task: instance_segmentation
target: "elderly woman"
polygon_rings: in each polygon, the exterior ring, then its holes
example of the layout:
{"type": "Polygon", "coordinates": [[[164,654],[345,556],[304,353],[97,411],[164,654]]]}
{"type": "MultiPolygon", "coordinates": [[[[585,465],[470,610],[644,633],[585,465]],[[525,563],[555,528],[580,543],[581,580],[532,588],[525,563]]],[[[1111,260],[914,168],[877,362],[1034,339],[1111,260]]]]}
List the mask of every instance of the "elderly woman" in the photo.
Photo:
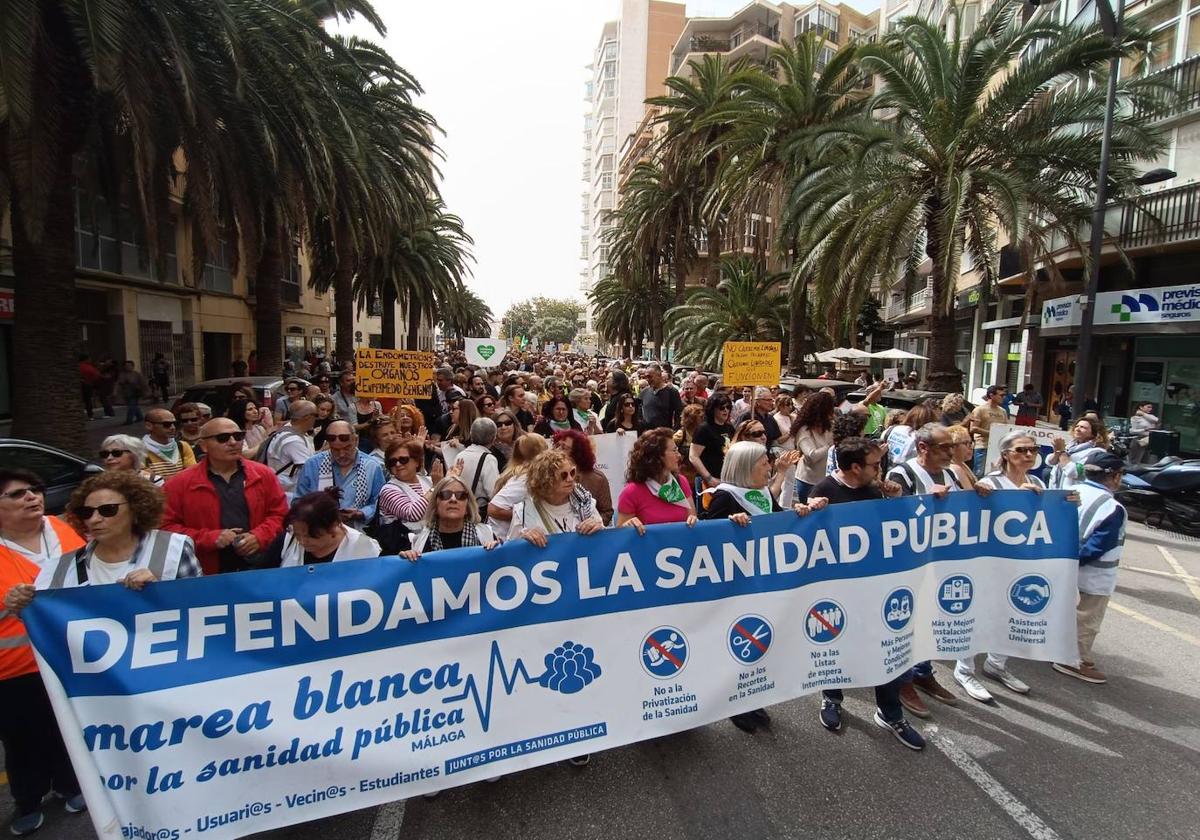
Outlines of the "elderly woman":
{"type": "MultiPolygon", "coordinates": [[[[412,438],[391,443],[385,452],[385,466],[390,477],[379,493],[378,508],[380,524],[386,526],[398,521],[402,522],[409,531],[415,531],[424,518],[429,506],[429,492],[433,483],[429,477],[422,474],[424,447],[419,439],[412,438]]],[[[440,460],[434,466],[440,467],[440,460]]]]}
{"type": "Polygon", "coordinates": [[[636,443],[631,453],[626,473],[627,483],[618,500],[618,527],[635,527],[644,534],[646,525],[679,522],[694,524],[697,518],[691,490],[687,481],[679,477],[683,459],[670,429],[658,428],[645,433],[636,443]]]}
{"type": "Polygon", "coordinates": [[[527,473],[529,466],[537,455],[549,448],[546,439],[538,435],[526,434],[520,437],[513,448],[510,460],[506,469],[498,478],[493,496],[487,508],[489,521],[497,537],[502,540],[508,538],[514,507],[527,496],[527,473]]]}
{"type": "Polygon", "coordinates": [[[102,444],[98,453],[98,460],[105,471],[122,471],[134,473],[160,487],[164,482],[163,478],[142,468],[146,459],[147,449],[141,439],[130,435],[119,434],[106,437],[102,444]]]}
{"type": "Polygon", "coordinates": [[[595,470],[596,454],[588,435],[577,429],[556,432],[553,437],[553,445],[567,452],[578,469],[576,481],[593,496],[598,513],[605,524],[612,523],[613,508],[610,485],[606,476],[595,470]]]}
{"type": "Polygon", "coordinates": [[[1104,448],[1101,444],[1103,426],[1096,420],[1084,415],[1073,426],[1071,432],[1072,441],[1069,445],[1061,438],[1053,439],[1053,452],[1047,457],[1047,465],[1053,468],[1050,477],[1050,486],[1054,489],[1067,489],[1085,480],[1084,465],[1091,452],[1104,448]]]}
{"type": "Polygon", "coordinates": [[[295,498],[284,521],[285,528],[269,546],[255,565],[259,567],[290,567],[376,557],[381,554],[381,547],[375,539],[343,523],[339,511],[340,488],[332,487],[295,498]]]}
{"type": "Polygon", "coordinates": [[[573,417],[586,434],[593,435],[601,434],[602,430],[598,416],[592,409],[592,392],[585,388],[575,388],[570,391],[568,399],[573,407],[573,417]]]}
{"type": "MultiPolygon", "coordinates": [[[[742,441],[731,445],[726,455],[719,485],[711,493],[712,501],[699,517],[703,519],[727,518],[741,526],[749,525],[752,517],[782,511],[783,508],[777,500],[785,486],[786,472],[782,471],[771,481],[771,466],[765,446],[759,442],[742,441]]],[[[732,716],[731,721],[739,728],[749,733],[770,723],[770,717],[764,708],[732,716]]],[[[811,498],[808,504],[797,503],[791,506],[797,515],[805,516],[812,510],[819,510],[827,504],[826,498],[811,498]]]]}
{"type": "Polygon", "coordinates": [[[561,396],[551,396],[544,403],[542,409],[542,415],[534,426],[534,433],[547,438],[553,437],[556,432],[571,429],[581,429],[580,424],[574,419],[572,407],[567,399],[561,396]]]}
{"type": "Polygon", "coordinates": [[[970,433],[964,425],[956,424],[947,427],[953,446],[951,450],[952,454],[952,460],[948,467],[958,481],[961,489],[973,489],[977,481],[971,466],[971,461],[973,457],[973,447],[970,433]]]}
{"type": "Polygon", "coordinates": [[[5,611],[0,617],[0,709],[0,741],[3,745],[9,789],[15,801],[15,817],[9,829],[19,837],[37,830],[43,823],[42,800],[53,790],[68,797],[66,805],[69,812],[80,812],[86,808],[47,695],[23,624],[14,611],[19,597],[27,603],[43,564],[55,564],[61,555],[84,546],[84,542],[64,521],[44,515],[44,486],[40,478],[29,471],[0,469],[0,556],[0,591],[6,592],[5,611]]]}
{"type": "Polygon", "coordinates": [[[498,409],[492,417],[497,429],[497,434],[493,446],[493,453],[498,456],[500,472],[504,472],[511,458],[515,443],[525,433],[516,414],[509,409],[498,409]]]}
{"type": "Polygon", "coordinates": [[[538,547],[546,547],[548,535],[574,532],[587,535],[602,530],[604,526],[591,495],[576,482],[578,469],[567,453],[560,449],[550,449],[536,456],[530,465],[527,476],[527,495],[513,507],[509,539],[523,538],[538,547]]]}
{"type": "Polygon", "coordinates": [[[493,420],[488,418],[477,418],[470,427],[469,444],[457,457],[454,465],[467,483],[471,490],[478,509],[486,512],[488,504],[495,492],[496,484],[500,474],[499,461],[492,449],[497,435],[497,428],[493,420]]]}
{"type": "MultiPolygon", "coordinates": [[[[1024,431],[1014,431],[1004,436],[999,443],[1000,456],[995,469],[979,480],[979,484],[988,486],[994,490],[1029,490],[1039,493],[1045,490],[1047,486],[1037,477],[1029,473],[1037,463],[1040,448],[1035,440],[1024,431]]],[[[1027,684],[1007,669],[1007,656],[992,653],[988,653],[982,667],[983,675],[1000,683],[1015,693],[1026,694],[1031,690],[1027,684]]],[[[972,698],[985,702],[991,700],[991,694],[976,678],[975,657],[959,658],[954,669],[954,678],[972,698]]]]}
{"type": "Polygon", "coordinates": [[[424,520],[422,529],[414,536],[411,550],[401,552],[401,556],[415,562],[421,555],[446,549],[476,546],[492,549],[500,544],[487,524],[480,524],[480,514],[470,490],[459,475],[449,475],[435,485],[432,492],[433,502],[424,520]]]}

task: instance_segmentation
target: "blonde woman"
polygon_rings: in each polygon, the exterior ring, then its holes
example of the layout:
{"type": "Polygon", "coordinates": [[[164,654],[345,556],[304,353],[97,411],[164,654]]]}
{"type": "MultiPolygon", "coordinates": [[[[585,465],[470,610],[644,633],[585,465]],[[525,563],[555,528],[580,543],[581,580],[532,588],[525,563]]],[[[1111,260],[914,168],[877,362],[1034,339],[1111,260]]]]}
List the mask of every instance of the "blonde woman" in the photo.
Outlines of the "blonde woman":
{"type": "Polygon", "coordinates": [[[977,480],[970,466],[970,460],[973,456],[971,435],[964,425],[952,425],[947,428],[953,444],[952,450],[952,460],[948,467],[964,490],[973,489],[977,480]]]}
{"type": "Polygon", "coordinates": [[[578,469],[568,453],[561,449],[551,449],[539,454],[530,464],[527,474],[527,497],[513,507],[510,534],[512,539],[522,538],[539,547],[546,547],[548,535],[563,533],[591,534],[603,529],[604,525],[591,495],[577,483],[578,469]]]}
{"type": "Polygon", "coordinates": [[[424,519],[422,529],[413,537],[411,550],[399,552],[401,556],[411,561],[417,561],[422,555],[442,550],[464,547],[481,546],[489,550],[500,544],[489,526],[480,522],[480,513],[472,493],[460,475],[450,475],[438,482],[432,489],[432,502],[424,519]]]}
{"type": "Polygon", "coordinates": [[[509,525],[512,520],[514,506],[527,496],[526,474],[530,463],[541,453],[549,448],[549,442],[539,435],[524,434],[515,442],[507,468],[498,478],[496,482],[495,492],[488,505],[489,521],[498,539],[507,539],[509,532],[509,525]]]}
{"type": "Polygon", "coordinates": [[[964,398],[961,394],[953,393],[946,395],[941,402],[942,422],[946,426],[962,423],[969,413],[966,408],[964,398]]]}

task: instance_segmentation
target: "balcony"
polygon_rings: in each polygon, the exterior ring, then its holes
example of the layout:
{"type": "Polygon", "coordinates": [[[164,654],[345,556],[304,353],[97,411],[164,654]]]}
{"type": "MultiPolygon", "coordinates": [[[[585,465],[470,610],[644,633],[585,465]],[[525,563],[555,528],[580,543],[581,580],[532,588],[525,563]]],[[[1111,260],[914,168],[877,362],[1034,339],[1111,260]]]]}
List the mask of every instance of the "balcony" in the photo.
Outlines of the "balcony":
{"type": "MultiPolygon", "coordinates": [[[[1157,115],[1154,119],[1169,119],[1189,112],[1200,106],[1200,54],[1151,75],[1151,79],[1169,84],[1179,95],[1166,113],[1157,115]]],[[[1134,113],[1137,119],[1150,119],[1149,113],[1144,109],[1139,109],[1134,113]]]]}
{"type": "Polygon", "coordinates": [[[1200,237],[1200,184],[1194,183],[1149,194],[1142,198],[1140,208],[1127,203],[1121,206],[1120,227],[1120,243],[1123,248],[1129,249],[1177,242],[1200,237]]]}
{"type": "Polygon", "coordinates": [[[913,290],[911,294],[891,297],[884,308],[883,316],[884,320],[890,322],[917,316],[923,317],[929,314],[930,308],[930,287],[927,285],[918,289],[913,290]]]}

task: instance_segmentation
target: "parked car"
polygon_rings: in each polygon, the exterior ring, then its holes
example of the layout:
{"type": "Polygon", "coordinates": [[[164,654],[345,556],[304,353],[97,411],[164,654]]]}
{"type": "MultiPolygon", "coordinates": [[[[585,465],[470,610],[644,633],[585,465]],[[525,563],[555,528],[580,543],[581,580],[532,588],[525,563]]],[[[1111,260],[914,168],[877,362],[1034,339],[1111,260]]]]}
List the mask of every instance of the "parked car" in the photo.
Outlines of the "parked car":
{"type": "Polygon", "coordinates": [[[780,388],[782,392],[796,395],[818,390],[822,388],[830,388],[834,391],[835,399],[835,404],[840,404],[846,400],[847,396],[859,386],[852,382],[814,378],[805,378],[790,376],[781,377],[780,388]]]}
{"type": "MultiPolygon", "coordinates": [[[[186,389],[170,408],[176,414],[180,405],[190,402],[201,402],[211,407],[215,416],[223,415],[232,401],[231,395],[236,385],[249,385],[254,391],[256,401],[260,407],[273,408],[276,401],[283,393],[284,379],[276,376],[258,376],[256,377],[237,377],[217,379],[196,383],[186,389]]],[[[307,388],[309,383],[305,380],[298,379],[307,388]]]]}
{"type": "MultiPolygon", "coordinates": [[[[919,390],[899,390],[883,391],[878,403],[889,409],[907,410],[922,402],[932,399],[940,404],[947,394],[947,392],[917,389],[919,390]]],[[[857,403],[865,399],[867,392],[864,388],[847,394],[845,399],[851,403],[857,403]]],[[[972,403],[964,400],[964,406],[968,412],[975,407],[972,403]]]]}
{"type": "Polygon", "coordinates": [[[74,489],[88,477],[103,471],[100,465],[86,461],[70,453],[45,444],[27,440],[11,438],[0,438],[0,467],[11,469],[17,468],[30,470],[39,476],[45,484],[45,505],[47,513],[57,514],[64,510],[74,489]]]}

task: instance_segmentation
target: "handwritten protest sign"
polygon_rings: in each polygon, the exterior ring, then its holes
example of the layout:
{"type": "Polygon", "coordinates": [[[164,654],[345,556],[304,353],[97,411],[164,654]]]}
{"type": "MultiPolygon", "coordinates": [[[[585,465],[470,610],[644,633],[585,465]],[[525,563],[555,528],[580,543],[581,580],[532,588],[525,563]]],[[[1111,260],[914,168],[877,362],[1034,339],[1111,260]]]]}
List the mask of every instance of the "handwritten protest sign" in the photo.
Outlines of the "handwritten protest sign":
{"type": "Polygon", "coordinates": [[[368,398],[419,399],[429,397],[433,381],[433,354],[425,352],[370,348],[358,348],[355,357],[356,386],[357,396],[368,398]]]}
{"type": "Polygon", "coordinates": [[[733,387],[750,386],[768,386],[778,384],[780,377],[780,360],[781,344],[777,342],[725,342],[723,346],[723,363],[722,384],[733,387]]]}

